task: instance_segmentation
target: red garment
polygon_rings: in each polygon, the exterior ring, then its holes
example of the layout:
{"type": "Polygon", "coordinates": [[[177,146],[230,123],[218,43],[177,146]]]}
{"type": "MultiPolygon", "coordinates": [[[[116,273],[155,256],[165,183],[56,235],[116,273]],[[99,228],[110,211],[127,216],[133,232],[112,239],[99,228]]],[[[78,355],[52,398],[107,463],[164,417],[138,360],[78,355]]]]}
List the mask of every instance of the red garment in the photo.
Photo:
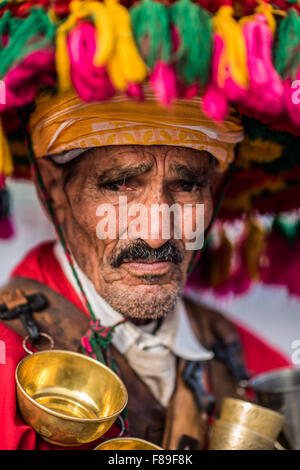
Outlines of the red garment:
{"type": "MultiPolygon", "coordinates": [[[[16,409],[15,379],[14,375],[17,364],[26,354],[22,347],[22,338],[0,322],[0,340],[5,341],[6,353],[6,364],[0,364],[0,450],[24,449],[28,450],[37,449],[65,449],[65,448],[53,446],[40,439],[36,434],[33,429],[25,424],[16,409]]],[[[46,242],[33,249],[13,271],[12,276],[21,276],[36,280],[50,287],[62,295],[76,306],[87,314],[85,309],[77,294],[65,276],[53,252],[53,242],[46,242]]],[[[237,325],[246,357],[246,364],[249,370],[258,373],[285,366],[290,365],[289,361],[283,356],[243,327],[237,325]]],[[[114,437],[118,433],[118,429],[114,426],[105,437],[114,437]]],[[[78,449],[93,449],[96,443],[75,448],[78,449]]]]}

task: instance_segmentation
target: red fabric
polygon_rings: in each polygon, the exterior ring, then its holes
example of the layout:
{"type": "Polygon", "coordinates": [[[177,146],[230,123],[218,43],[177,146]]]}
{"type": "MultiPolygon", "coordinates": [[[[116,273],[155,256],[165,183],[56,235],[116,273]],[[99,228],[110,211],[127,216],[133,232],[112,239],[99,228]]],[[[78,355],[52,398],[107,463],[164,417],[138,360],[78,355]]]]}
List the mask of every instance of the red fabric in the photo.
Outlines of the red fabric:
{"type": "MultiPolygon", "coordinates": [[[[39,438],[33,429],[24,423],[17,409],[16,401],[15,380],[15,369],[20,360],[26,356],[25,352],[22,345],[22,338],[17,334],[0,322],[0,346],[5,344],[5,362],[3,365],[3,354],[0,354],[0,450],[32,450],[37,449],[42,450],[61,449],[59,450],[83,449],[87,450],[95,448],[102,440],[100,439],[94,442],[82,446],[69,448],[51,445],[39,438]]],[[[83,305],[72,286],[68,282],[53,253],[53,242],[49,242],[40,245],[32,250],[16,268],[13,272],[11,276],[21,276],[31,278],[49,286],[72,302],[75,306],[87,313],[83,305]]],[[[104,437],[111,438],[116,437],[119,433],[117,426],[113,425],[104,437]]]]}
{"type": "MultiPolygon", "coordinates": [[[[39,438],[31,427],[27,426],[22,420],[16,408],[15,380],[14,375],[17,364],[26,354],[22,347],[22,338],[0,322],[0,341],[5,342],[6,363],[0,365],[0,450],[24,449],[28,450],[39,449],[67,449],[65,448],[52,446],[39,438]]],[[[66,278],[53,253],[53,242],[48,242],[40,245],[32,250],[14,270],[11,277],[21,276],[37,280],[53,289],[65,297],[77,307],[86,312],[75,291],[66,278]]],[[[284,366],[290,365],[286,358],[242,326],[237,325],[246,357],[247,368],[255,374],[284,366]]],[[[105,437],[113,437],[118,433],[118,429],[114,426],[105,437]]],[[[88,445],[75,448],[77,449],[92,449],[97,445],[93,443],[88,445]]]]}

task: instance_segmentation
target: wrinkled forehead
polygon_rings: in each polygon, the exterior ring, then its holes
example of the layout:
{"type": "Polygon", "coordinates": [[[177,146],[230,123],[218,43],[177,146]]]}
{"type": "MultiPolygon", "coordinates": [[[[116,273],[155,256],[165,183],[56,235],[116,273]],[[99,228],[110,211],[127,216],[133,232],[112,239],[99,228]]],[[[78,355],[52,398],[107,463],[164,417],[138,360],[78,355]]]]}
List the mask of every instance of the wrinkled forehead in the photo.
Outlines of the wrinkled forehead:
{"type": "MultiPolygon", "coordinates": [[[[195,175],[211,171],[215,168],[215,159],[211,154],[206,151],[200,151],[193,149],[163,145],[147,146],[131,145],[133,146],[118,146],[96,147],[86,151],[82,154],[80,158],[76,157],[71,160],[67,163],[59,163],[64,167],[80,167],[80,172],[86,175],[94,173],[105,178],[111,178],[135,176],[151,173],[153,175],[158,172],[171,176],[190,176],[194,173],[195,175]]],[[[55,155],[52,159],[56,160],[55,155]]]]}

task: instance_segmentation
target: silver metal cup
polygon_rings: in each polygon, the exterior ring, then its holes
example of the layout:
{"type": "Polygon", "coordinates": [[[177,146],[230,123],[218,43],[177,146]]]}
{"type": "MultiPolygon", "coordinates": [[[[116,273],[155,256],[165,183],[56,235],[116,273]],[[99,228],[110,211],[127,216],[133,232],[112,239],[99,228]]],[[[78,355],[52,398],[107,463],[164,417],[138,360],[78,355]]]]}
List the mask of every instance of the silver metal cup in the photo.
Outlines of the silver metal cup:
{"type": "Polygon", "coordinates": [[[300,370],[289,368],[284,368],[258,375],[251,380],[249,384],[256,394],[258,404],[270,408],[283,414],[285,418],[285,421],[283,433],[291,448],[296,450],[300,450],[300,370]]]}

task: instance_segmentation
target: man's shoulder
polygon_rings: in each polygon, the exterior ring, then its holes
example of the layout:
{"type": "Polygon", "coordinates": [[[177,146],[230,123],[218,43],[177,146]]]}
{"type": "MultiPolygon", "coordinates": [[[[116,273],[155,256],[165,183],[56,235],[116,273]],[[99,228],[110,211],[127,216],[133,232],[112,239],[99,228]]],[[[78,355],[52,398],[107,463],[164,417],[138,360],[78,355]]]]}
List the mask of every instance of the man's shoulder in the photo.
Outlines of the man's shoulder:
{"type": "Polygon", "coordinates": [[[2,324],[5,331],[8,329],[13,330],[14,333],[23,337],[28,334],[21,319],[18,315],[14,315],[7,314],[7,310],[19,309],[26,304],[31,312],[40,332],[45,332],[55,339],[55,347],[59,347],[63,349],[71,349],[77,350],[82,336],[87,330],[89,326],[89,319],[86,313],[65,297],[55,290],[47,285],[34,279],[16,276],[10,279],[5,286],[0,288],[0,303],[3,313],[6,309],[6,313],[3,317],[0,312],[0,324],[2,324]],[[42,296],[44,300],[44,307],[40,310],[36,311],[34,300],[34,296],[42,296]]]}
{"type": "Polygon", "coordinates": [[[35,246],[25,254],[21,260],[13,270],[10,277],[20,276],[39,280],[42,271],[45,266],[51,266],[55,263],[55,259],[53,249],[55,242],[54,240],[50,240],[41,243],[35,246]]]}
{"type": "Polygon", "coordinates": [[[191,296],[184,296],[183,300],[186,308],[187,313],[195,333],[199,340],[207,347],[211,347],[213,342],[220,340],[225,344],[229,344],[235,341],[239,340],[238,330],[233,322],[222,313],[216,309],[210,307],[191,296]]]}
{"type": "Polygon", "coordinates": [[[243,353],[244,359],[248,370],[255,374],[265,372],[274,369],[287,366],[291,364],[288,358],[276,347],[258,333],[252,330],[249,327],[229,318],[216,309],[210,307],[191,297],[184,297],[185,306],[195,333],[200,341],[208,348],[213,348],[218,341],[226,345],[235,344],[239,344],[243,353]]]}

